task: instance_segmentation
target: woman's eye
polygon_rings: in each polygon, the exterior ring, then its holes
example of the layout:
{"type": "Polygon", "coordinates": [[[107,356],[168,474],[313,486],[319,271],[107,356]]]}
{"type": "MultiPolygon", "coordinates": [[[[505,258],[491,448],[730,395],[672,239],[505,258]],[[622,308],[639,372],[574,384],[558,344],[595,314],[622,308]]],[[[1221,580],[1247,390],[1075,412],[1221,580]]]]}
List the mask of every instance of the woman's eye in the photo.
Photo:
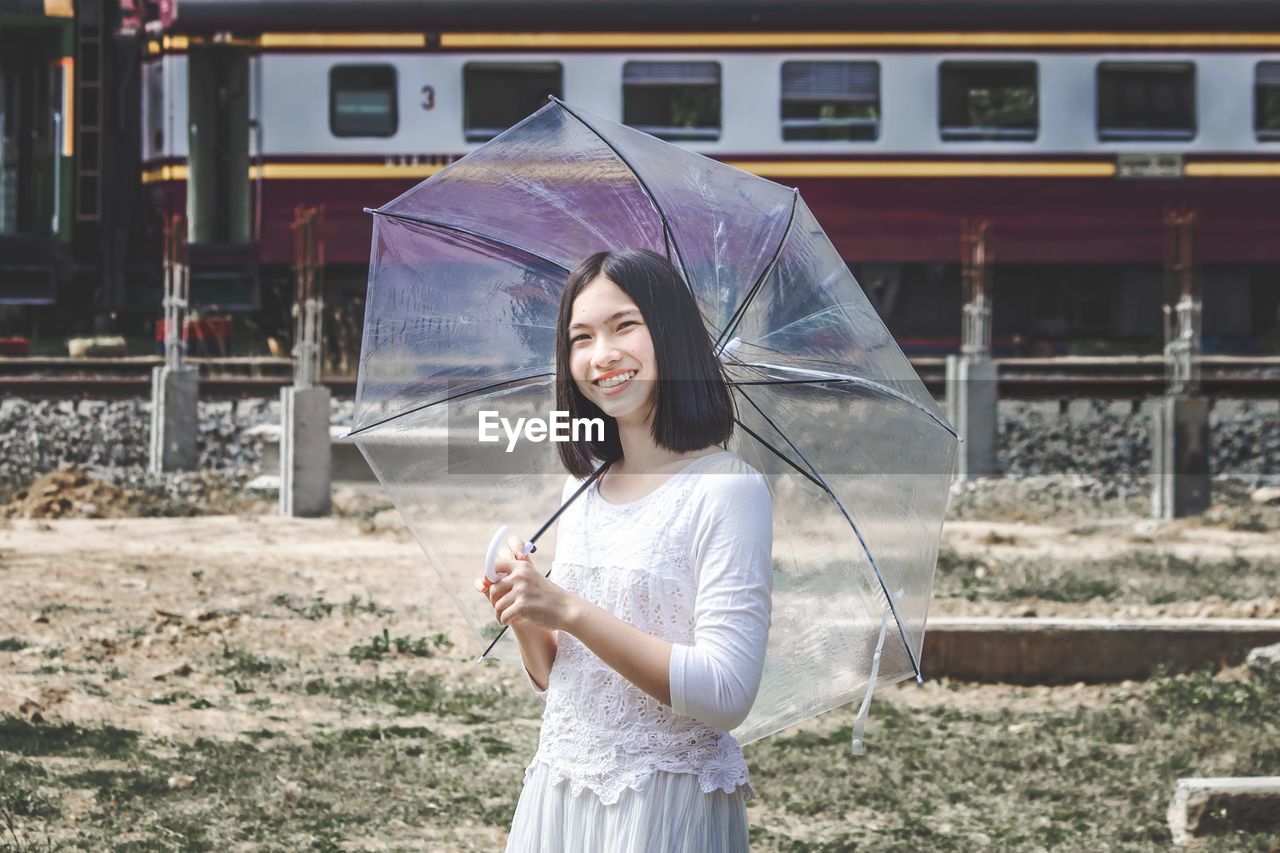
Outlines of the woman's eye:
{"type": "Polygon", "coordinates": [[[638,325],[637,321],[624,321],[619,324],[618,328],[621,329],[631,325],[638,325]]]}
{"type": "Polygon", "coordinates": [[[570,341],[571,345],[576,343],[581,340],[585,340],[588,336],[584,334],[579,334],[579,335],[572,337],[570,341]]]}

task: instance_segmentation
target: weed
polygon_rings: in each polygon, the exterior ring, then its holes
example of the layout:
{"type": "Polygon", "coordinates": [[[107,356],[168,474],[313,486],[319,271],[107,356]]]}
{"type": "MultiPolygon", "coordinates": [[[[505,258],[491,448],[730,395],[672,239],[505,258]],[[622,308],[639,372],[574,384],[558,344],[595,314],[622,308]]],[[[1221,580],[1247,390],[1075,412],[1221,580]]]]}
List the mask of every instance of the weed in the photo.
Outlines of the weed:
{"type": "Polygon", "coordinates": [[[368,614],[380,616],[390,616],[393,612],[390,608],[379,608],[368,594],[362,602],[360,596],[353,594],[346,603],[342,605],[342,614],[348,617],[360,614],[368,614]]]}
{"type": "Polygon", "coordinates": [[[283,671],[289,667],[286,662],[253,653],[242,649],[233,651],[224,645],[222,657],[227,663],[216,671],[220,675],[250,678],[262,675],[275,674],[283,671]]]}
{"type": "Polygon", "coordinates": [[[388,629],[384,628],[381,634],[371,637],[367,642],[354,645],[348,650],[348,656],[355,661],[379,660],[389,655],[399,654],[420,657],[433,657],[440,648],[452,647],[452,643],[444,633],[437,633],[430,637],[413,638],[409,636],[390,637],[388,629]]]}
{"type": "Polygon", "coordinates": [[[0,652],[17,652],[28,648],[28,643],[19,638],[11,637],[6,638],[0,638],[0,652]]]}
{"type": "Polygon", "coordinates": [[[309,620],[316,621],[330,616],[335,608],[334,604],[326,602],[319,596],[313,596],[310,602],[304,604],[295,596],[284,594],[278,594],[273,598],[272,603],[277,606],[287,609],[309,620]]]}

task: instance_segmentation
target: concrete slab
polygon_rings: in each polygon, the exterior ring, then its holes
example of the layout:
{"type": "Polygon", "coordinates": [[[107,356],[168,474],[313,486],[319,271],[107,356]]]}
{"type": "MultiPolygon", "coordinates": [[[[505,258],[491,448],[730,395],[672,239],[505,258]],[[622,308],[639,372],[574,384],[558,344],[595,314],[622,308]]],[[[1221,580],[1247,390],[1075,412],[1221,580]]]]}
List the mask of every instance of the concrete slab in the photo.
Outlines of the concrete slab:
{"type": "Polygon", "coordinates": [[[1180,670],[1230,666],[1243,662],[1252,648],[1280,642],[1280,619],[1173,619],[1117,621],[1101,619],[979,618],[929,620],[923,656],[924,675],[928,678],[944,677],[987,683],[1046,684],[1117,681],[1147,678],[1160,664],[1180,670]]]}
{"type": "Polygon", "coordinates": [[[1259,832],[1280,829],[1280,776],[1258,777],[1183,778],[1177,780],[1167,813],[1168,824],[1175,844],[1188,845],[1205,836],[1236,830],[1259,832]]]}

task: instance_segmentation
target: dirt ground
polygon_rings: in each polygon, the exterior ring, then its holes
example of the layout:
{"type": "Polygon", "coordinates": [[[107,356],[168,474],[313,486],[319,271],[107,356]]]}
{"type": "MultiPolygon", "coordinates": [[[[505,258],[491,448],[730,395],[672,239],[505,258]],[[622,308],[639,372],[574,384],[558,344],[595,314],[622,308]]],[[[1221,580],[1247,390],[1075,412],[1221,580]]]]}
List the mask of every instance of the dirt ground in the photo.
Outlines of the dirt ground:
{"type": "MultiPolygon", "coordinates": [[[[176,761],[160,788],[181,791],[200,776],[182,771],[181,755],[188,747],[204,755],[248,741],[348,743],[352,731],[386,732],[388,702],[398,709],[393,722],[404,731],[454,740],[476,737],[476,716],[447,708],[451,697],[497,696],[499,714],[522,712],[501,722],[514,743],[488,745],[512,767],[523,767],[536,740],[538,707],[527,703],[527,686],[512,666],[473,663],[483,648],[449,597],[440,594],[421,550],[395,515],[366,496],[344,495],[335,517],[304,521],[257,514],[172,518],[14,518],[0,521],[0,714],[19,745],[49,737],[48,732],[128,732],[153,745],[152,761],[176,761]],[[405,680],[449,686],[447,695],[427,697],[405,680]],[[354,701],[352,694],[394,685],[381,702],[354,701]]],[[[1103,519],[1082,526],[957,520],[948,524],[932,615],[1280,617],[1280,533],[1186,522],[1158,525],[1131,519],[1103,519]],[[1232,576],[1205,587],[1196,579],[1218,566],[1232,576]],[[1139,568],[1129,579],[1113,577],[1125,564],[1139,568]]],[[[934,683],[922,689],[895,688],[879,699],[898,713],[1036,713],[1063,706],[1094,710],[1144,693],[1144,685],[1067,688],[964,688],[934,683]]],[[[508,779],[482,797],[484,810],[464,819],[447,813],[386,825],[367,845],[346,834],[331,849],[485,849],[502,844],[514,790],[508,779]]],[[[44,831],[51,843],[81,844],[77,820],[101,827],[104,789],[88,783],[38,795],[56,798],[44,831]]],[[[752,805],[753,827],[759,822],[762,845],[791,850],[780,839],[838,837],[827,830],[806,832],[776,799],[773,806],[752,805]]],[[[0,741],[0,754],[43,755],[42,774],[66,762],[81,774],[116,772],[109,754],[31,752],[0,741]]],[[[277,773],[272,795],[290,803],[298,779],[277,773]]],[[[831,734],[834,723],[820,718],[794,730],[831,734]]],[[[240,840],[235,849],[277,849],[240,840]]],[[[32,805],[26,818],[28,829],[41,810],[32,805]]],[[[480,541],[487,530],[459,532],[480,541]]]]}

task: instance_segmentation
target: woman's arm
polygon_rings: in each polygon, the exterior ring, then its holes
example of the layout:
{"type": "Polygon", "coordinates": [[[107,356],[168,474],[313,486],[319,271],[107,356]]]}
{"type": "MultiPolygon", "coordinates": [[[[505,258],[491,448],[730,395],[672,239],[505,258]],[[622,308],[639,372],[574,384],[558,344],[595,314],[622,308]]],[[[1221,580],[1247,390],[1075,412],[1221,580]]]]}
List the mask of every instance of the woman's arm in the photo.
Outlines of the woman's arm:
{"type": "Polygon", "coordinates": [[[549,683],[550,672],[558,650],[558,638],[555,632],[529,622],[525,622],[518,625],[511,625],[520,648],[524,665],[539,692],[545,692],[549,683]]]}
{"type": "Polygon", "coordinates": [[[605,663],[633,684],[665,705],[671,705],[670,677],[669,672],[673,644],[643,631],[620,619],[591,602],[573,595],[565,619],[565,628],[605,663]]]}

